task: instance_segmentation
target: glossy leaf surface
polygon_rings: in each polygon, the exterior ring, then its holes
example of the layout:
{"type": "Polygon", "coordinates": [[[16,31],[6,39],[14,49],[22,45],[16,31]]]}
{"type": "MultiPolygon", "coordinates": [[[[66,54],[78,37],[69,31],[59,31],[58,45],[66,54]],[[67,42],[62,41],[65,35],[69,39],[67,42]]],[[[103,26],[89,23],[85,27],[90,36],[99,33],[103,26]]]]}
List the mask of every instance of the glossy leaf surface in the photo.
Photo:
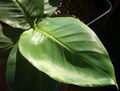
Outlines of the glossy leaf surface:
{"type": "Polygon", "coordinates": [[[88,27],[84,24],[78,20],[70,17],[66,18],[62,17],[63,18],[49,18],[43,19],[43,21],[38,24],[37,25],[35,30],[31,30],[24,32],[21,36],[19,43],[19,47],[20,51],[25,58],[33,65],[38,69],[43,72],[44,72],[54,79],[61,82],[73,84],[83,86],[98,86],[111,85],[116,84],[116,81],[114,75],[114,70],[111,62],[107,52],[106,50],[94,32],[88,27]]]}
{"type": "Polygon", "coordinates": [[[27,29],[34,26],[33,25],[33,24],[36,18],[42,18],[44,9],[44,0],[0,0],[0,12],[3,12],[0,15],[0,21],[1,21],[10,25],[17,28],[27,29]]]}

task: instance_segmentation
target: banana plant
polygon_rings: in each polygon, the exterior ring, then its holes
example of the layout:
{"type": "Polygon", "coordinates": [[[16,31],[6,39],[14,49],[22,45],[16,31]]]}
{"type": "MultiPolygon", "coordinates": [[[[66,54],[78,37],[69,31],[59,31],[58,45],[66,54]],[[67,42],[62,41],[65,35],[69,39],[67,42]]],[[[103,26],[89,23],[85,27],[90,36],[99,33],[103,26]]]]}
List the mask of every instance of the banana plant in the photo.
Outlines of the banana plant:
{"type": "Polygon", "coordinates": [[[107,51],[95,33],[85,24],[79,20],[72,17],[51,17],[57,8],[59,4],[59,0],[0,0],[0,21],[12,27],[10,28],[0,30],[0,52],[6,52],[6,50],[10,50],[7,62],[7,80],[11,91],[58,91],[61,83],[73,84],[75,85],[87,87],[93,87],[111,85],[115,85],[118,87],[115,76],[114,69],[107,51]],[[7,34],[11,34],[14,30],[14,34],[11,36],[7,36],[7,34]],[[22,32],[18,36],[14,36],[20,31],[22,32]],[[19,39],[15,41],[11,41],[17,37],[19,39]],[[5,34],[6,30],[8,32],[5,34]]]}

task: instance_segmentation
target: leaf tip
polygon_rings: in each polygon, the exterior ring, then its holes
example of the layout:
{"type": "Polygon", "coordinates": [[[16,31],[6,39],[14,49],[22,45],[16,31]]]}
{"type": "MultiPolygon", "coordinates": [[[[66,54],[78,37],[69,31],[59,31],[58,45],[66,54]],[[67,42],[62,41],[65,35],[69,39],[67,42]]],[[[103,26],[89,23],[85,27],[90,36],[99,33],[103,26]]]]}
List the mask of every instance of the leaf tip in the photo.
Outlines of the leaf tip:
{"type": "Polygon", "coordinates": [[[117,83],[115,85],[118,91],[119,89],[120,91],[120,89],[117,83]]]}

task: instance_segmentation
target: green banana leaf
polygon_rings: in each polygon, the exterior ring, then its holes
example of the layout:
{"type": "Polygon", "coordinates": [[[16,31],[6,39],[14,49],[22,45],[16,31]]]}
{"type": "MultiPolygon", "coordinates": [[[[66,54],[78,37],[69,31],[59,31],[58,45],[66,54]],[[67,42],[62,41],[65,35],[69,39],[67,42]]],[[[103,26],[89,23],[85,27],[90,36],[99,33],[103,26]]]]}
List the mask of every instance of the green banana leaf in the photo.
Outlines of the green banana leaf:
{"type": "Polygon", "coordinates": [[[35,68],[27,61],[26,60],[23,56],[19,53],[17,45],[16,44],[10,53],[8,60],[7,69],[7,80],[11,91],[58,91],[60,85],[61,84],[57,82],[49,77],[45,74],[39,71],[35,68]]]}
{"type": "Polygon", "coordinates": [[[46,18],[36,25],[36,29],[31,29],[27,31],[26,31],[21,35],[18,46],[20,51],[25,58],[35,67],[39,70],[45,73],[55,80],[66,83],[73,84],[81,86],[87,86],[91,87],[96,86],[113,85],[117,85],[116,82],[114,75],[114,70],[108,54],[106,50],[94,32],[88,27],[84,24],[78,20],[70,17],[60,17],[58,18],[46,18]]]}

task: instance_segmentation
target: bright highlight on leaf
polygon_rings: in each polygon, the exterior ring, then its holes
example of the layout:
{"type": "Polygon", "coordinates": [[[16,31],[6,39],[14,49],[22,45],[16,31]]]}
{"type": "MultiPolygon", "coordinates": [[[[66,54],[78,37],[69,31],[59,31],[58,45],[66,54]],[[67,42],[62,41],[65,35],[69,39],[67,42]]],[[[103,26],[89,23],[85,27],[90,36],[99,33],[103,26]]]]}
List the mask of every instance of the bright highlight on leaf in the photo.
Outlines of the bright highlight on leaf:
{"type": "Polygon", "coordinates": [[[94,86],[115,85],[116,85],[116,81],[114,75],[114,70],[107,52],[106,50],[94,32],[88,27],[84,24],[78,20],[70,17],[66,18],[67,17],[61,17],[59,18],[46,18],[44,19],[36,25],[36,29],[31,29],[27,31],[24,32],[21,36],[19,42],[19,47],[20,51],[25,58],[33,65],[39,70],[45,73],[54,79],[61,82],[78,85],[83,86],[90,86],[90,87],[94,86]]]}

